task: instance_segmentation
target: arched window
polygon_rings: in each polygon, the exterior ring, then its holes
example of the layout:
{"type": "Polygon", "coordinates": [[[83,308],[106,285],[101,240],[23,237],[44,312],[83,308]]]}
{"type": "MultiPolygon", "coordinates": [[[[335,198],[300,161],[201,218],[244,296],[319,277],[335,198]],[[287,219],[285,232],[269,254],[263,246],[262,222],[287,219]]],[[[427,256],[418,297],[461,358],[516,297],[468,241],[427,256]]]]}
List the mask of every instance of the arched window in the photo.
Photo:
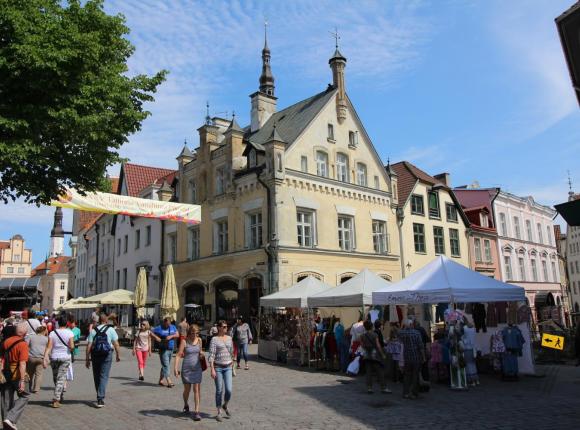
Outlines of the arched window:
{"type": "Polygon", "coordinates": [[[190,180],[189,183],[189,192],[190,202],[192,203],[196,203],[197,201],[197,188],[195,182],[192,180],[190,180]]]}
{"type": "Polygon", "coordinates": [[[336,160],[336,179],[343,182],[349,182],[349,168],[348,155],[341,153],[337,153],[336,160]]]}
{"type": "Polygon", "coordinates": [[[328,177],[328,171],[329,173],[328,164],[328,154],[322,151],[318,151],[317,150],[316,155],[317,175],[320,176],[324,177],[328,177]]]}
{"type": "Polygon", "coordinates": [[[363,163],[357,163],[357,184],[363,186],[367,186],[367,168],[365,164],[363,163]]]}

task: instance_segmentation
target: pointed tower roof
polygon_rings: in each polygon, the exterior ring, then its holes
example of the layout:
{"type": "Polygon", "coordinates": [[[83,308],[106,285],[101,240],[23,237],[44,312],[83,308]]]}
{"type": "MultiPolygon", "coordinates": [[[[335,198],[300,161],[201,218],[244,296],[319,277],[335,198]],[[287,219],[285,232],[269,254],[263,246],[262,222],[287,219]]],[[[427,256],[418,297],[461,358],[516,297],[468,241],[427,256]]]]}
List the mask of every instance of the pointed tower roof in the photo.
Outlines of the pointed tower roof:
{"type": "Polygon", "coordinates": [[[273,129],[269,139],[268,142],[272,142],[274,141],[278,142],[285,143],[285,142],[280,136],[277,130],[276,125],[275,123],[273,126],[273,129]]]}
{"type": "Polygon", "coordinates": [[[192,152],[190,150],[187,145],[187,141],[185,141],[184,144],[184,146],[180,154],[177,158],[189,157],[192,158],[193,156],[192,152]]]}
{"type": "Polygon", "coordinates": [[[347,60],[340,52],[338,48],[337,46],[333,55],[329,60],[329,63],[331,63],[334,61],[342,61],[346,62],[347,60]]]}
{"type": "Polygon", "coordinates": [[[62,208],[58,207],[55,210],[53,227],[51,231],[51,237],[64,237],[64,231],[62,227],[62,223],[63,217],[62,208]]]}
{"type": "Polygon", "coordinates": [[[235,118],[235,114],[233,114],[231,123],[226,131],[226,133],[230,131],[241,132],[239,133],[244,133],[243,129],[240,127],[235,118]]]}
{"type": "Polygon", "coordinates": [[[274,96],[274,78],[271,70],[270,63],[270,50],[267,43],[267,21],[265,24],[265,36],[264,47],[262,51],[262,72],[259,81],[260,85],[259,90],[262,93],[272,96],[274,96]]]}

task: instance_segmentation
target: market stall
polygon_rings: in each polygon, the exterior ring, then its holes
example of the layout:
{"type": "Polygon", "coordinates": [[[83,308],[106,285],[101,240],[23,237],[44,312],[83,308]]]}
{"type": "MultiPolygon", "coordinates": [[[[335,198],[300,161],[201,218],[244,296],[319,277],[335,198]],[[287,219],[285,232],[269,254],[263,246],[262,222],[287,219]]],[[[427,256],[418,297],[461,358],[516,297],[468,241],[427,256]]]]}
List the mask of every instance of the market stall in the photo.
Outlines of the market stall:
{"type": "MultiPolygon", "coordinates": [[[[509,363],[510,373],[517,373],[531,374],[535,373],[532,357],[529,330],[529,308],[525,303],[525,292],[523,288],[496,280],[480,274],[461,265],[444,256],[439,257],[421,269],[400,281],[380,290],[373,292],[373,303],[380,305],[419,304],[439,304],[440,308],[447,308],[445,319],[449,333],[456,335],[457,329],[462,330],[465,322],[475,326],[475,350],[482,355],[494,352],[494,341],[506,341],[502,350],[495,351],[502,356],[502,372],[506,371],[509,363]],[[511,348],[512,334],[516,334],[519,348],[511,348]],[[519,349],[518,354],[512,353],[512,349],[519,349]],[[450,325],[461,324],[449,330],[450,325]],[[511,339],[503,339],[509,335],[511,339]]],[[[461,345],[457,341],[459,360],[459,364],[464,359],[461,345]]]]}
{"type": "Polygon", "coordinates": [[[258,351],[259,356],[272,360],[278,360],[282,351],[287,357],[288,351],[294,345],[303,355],[308,347],[308,343],[310,330],[309,317],[307,309],[307,297],[332,289],[331,286],[313,277],[309,276],[287,289],[260,298],[260,306],[268,309],[261,313],[259,330],[258,351]]]}

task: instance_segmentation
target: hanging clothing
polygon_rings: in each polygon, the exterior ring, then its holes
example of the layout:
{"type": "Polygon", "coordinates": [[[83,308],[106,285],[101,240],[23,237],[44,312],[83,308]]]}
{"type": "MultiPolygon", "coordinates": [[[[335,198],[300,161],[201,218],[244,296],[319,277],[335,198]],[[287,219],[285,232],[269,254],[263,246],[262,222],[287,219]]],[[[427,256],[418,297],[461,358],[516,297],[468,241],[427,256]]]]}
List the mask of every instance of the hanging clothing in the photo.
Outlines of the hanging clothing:
{"type": "Polygon", "coordinates": [[[517,302],[510,302],[508,306],[508,324],[516,324],[517,322],[517,314],[518,306],[517,302]]]}
{"type": "Polygon", "coordinates": [[[498,304],[494,302],[492,302],[488,304],[487,309],[487,327],[497,327],[498,323],[498,304]]]}
{"type": "Polygon", "coordinates": [[[486,321],[486,314],[485,305],[481,303],[473,303],[473,318],[476,330],[478,333],[480,329],[485,333],[487,332],[486,321]]]}
{"type": "Polygon", "coordinates": [[[432,320],[431,311],[431,305],[429,304],[423,304],[423,320],[424,322],[428,322],[432,320]]]}
{"type": "Polygon", "coordinates": [[[507,309],[508,303],[504,301],[502,302],[496,302],[496,307],[498,324],[503,324],[507,323],[507,309]]]}
{"type": "Polygon", "coordinates": [[[509,352],[507,352],[502,355],[502,372],[503,376],[512,377],[517,377],[519,373],[518,362],[516,354],[509,352]]]}
{"type": "Polygon", "coordinates": [[[443,361],[443,357],[442,344],[438,341],[431,343],[431,347],[430,354],[431,355],[430,362],[431,365],[435,365],[440,363],[443,361]]]}
{"type": "Polygon", "coordinates": [[[445,320],[445,311],[448,307],[448,303],[440,303],[436,305],[436,322],[444,322],[445,320]]]}

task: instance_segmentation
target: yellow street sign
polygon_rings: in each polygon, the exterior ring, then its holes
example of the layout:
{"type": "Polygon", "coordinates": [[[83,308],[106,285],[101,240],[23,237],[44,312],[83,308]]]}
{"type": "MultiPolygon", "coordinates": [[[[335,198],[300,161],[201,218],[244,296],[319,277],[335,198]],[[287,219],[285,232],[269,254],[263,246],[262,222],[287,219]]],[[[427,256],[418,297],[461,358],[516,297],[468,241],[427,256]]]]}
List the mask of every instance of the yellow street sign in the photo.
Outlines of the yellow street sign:
{"type": "Polygon", "coordinates": [[[541,346],[554,349],[563,350],[564,346],[564,337],[545,333],[542,335],[542,339],[541,346]]]}

